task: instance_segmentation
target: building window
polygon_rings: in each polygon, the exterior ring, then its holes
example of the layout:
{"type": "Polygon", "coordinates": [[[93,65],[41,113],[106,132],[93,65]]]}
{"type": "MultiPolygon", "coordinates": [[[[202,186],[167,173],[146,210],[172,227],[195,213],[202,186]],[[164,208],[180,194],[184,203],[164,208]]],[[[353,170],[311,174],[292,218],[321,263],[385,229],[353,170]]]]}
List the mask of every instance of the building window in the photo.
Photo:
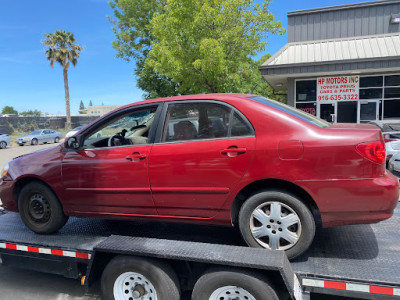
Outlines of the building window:
{"type": "Polygon", "coordinates": [[[309,80],[305,81],[297,81],[296,86],[296,100],[297,102],[306,101],[316,101],[316,80],[309,80]]]}
{"type": "Polygon", "coordinates": [[[381,76],[372,76],[370,77],[361,77],[360,80],[360,88],[371,87],[382,87],[383,85],[383,77],[381,76]]]}
{"type": "Polygon", "coordinates": [[[381,99],[382,97],[382,88],[373,88],[361,89],[360,87],[359,94],[359,98],[362,99],[381,99]]]}
{"type": "Polygon", "coordinates": [[[400,75],[393,75],[391,76],[385,76],[385,86],[400,86],[400,75]]]}
{"type": "Polygon", "coordinates": [[[317,102],[317,80],[296,80],[296,94],[295,103],[297,108],[313,115],[318,116],[329,121],[333,120],[331,115],[334,115],[336,122],[368,122],[377,118],[378,120],[395,118],[400,120],[400,75],[377,76],[366,76],[360,77],[359,86],[359,101],[342,101],[336,100],[321,102],[317,102]]]}
{"type": "Polygon", "coordinates": [[[296,108],[306,112],[312,115],[317,116],[316,106],[316,102],[308,102],[306,103],[298,103],[296,104],[296,108]]]}
{"type": "Polygon", "coordinates": [[[397,118],[397,119],[400,118],[400,99],[397,99],[393,100],[385,100],[384,105],[384,119],[397,118]]]}

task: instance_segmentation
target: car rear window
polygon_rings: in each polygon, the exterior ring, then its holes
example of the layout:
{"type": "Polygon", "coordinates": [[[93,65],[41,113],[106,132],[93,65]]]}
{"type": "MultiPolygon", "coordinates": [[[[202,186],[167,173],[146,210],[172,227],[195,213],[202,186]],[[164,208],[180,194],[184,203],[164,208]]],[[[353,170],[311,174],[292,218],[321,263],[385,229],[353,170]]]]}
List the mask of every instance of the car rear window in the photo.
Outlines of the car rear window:
{"type": "Polygon", "coordinates": [[[252,96],[247,98],[258,102],[275,108],[305,121],[314,125],[321,127],[329,127],[331,124],[323,120],[305,112],[297,109],[288,105],[281,103],[277,101],[273,100],[260,96],[252,96]]]}

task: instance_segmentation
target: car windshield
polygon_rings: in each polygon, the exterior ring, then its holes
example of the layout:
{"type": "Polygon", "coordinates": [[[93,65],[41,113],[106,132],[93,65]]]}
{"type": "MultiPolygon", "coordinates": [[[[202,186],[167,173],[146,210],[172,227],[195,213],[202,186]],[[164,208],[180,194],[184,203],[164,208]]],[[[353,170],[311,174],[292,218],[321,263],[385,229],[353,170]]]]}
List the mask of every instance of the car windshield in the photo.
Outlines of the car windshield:
{"type": "Polygon", "coordinates": [[[282,103],[277,101],[273,100],[260,96],[250,96],[252,97],[248,97],[248,98],[275,108],[279,110],[283,111],[291,115],[308,122],[314,125],[321,127],[329,127],[331,124],[323,120],[305,112],[282,103]]]}
{"type": "Polygon", "coordinates": [[[37,135],[41,133],[41,131],[39,130],[35,131],[34,131],[29,134],[30,135],[37,135]]]}
{"type": "Polygon", "coordinates": [[[395,124],[391,123],[393,124],[387,124],[390,130],[395,131],[400,131],[400,124],[395,124]]]}

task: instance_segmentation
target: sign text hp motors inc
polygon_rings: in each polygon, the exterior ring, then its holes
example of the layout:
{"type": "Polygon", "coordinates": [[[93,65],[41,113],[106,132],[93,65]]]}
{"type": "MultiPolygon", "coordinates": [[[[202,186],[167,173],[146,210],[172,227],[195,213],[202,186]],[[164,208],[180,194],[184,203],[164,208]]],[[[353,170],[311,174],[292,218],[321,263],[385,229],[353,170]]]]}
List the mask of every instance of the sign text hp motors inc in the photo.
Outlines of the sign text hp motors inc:
{"type": "Polygon", "coordinates": [[[325,77],[317,78],[317,101],[353,101],[359,99],[359,76],[340,76],[336,77],[325,77]]]}

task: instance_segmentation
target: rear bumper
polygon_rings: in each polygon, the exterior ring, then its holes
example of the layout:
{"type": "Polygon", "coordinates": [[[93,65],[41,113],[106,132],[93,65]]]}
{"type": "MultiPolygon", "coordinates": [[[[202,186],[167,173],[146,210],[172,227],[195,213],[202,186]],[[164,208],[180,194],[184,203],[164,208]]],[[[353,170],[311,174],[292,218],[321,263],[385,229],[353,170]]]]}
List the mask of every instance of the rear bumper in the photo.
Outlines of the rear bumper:
{"type": "Polygon", "coordinates": [[[323,227],[328,227],[342,225],[358,224],[375,223],[390,218],[398,202],[399,194],[399,180],[389,172],[386,172],[384,176],[376,178],[353,179],[345,180],[301,181],[296,183],[301,186],[312,196],[318,207],[320,212],[323,227]]]}
{"type": "Polygon", "coordinates": [[[2,203],[2,207],[10,211],[14,211],[17,212],[18,210],[16,203],[14,200],[13,194],[14,186],[15,181],[4,181],[0,179],[0,198],[2,203]]]}

